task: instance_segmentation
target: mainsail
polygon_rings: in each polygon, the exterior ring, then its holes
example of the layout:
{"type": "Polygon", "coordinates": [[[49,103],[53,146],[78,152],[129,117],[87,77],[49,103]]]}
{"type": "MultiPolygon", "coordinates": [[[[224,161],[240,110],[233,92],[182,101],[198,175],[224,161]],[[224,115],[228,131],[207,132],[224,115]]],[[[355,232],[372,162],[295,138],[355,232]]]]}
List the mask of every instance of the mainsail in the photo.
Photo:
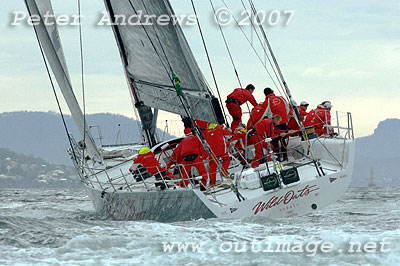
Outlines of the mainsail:
{"type": "Polygon", "coordinates": [[[224,121],[218,100],[212,94],[200,69],[197,64],[184,35],[180,27],[173,19],[174,14],[168,0],[104,0],[112,21],[114,23],[113,28],[121,54],[122,60],[129,80],[137,96],[138,100],[146,106],[155,108],[185,116],[186,113],[179,98],[176,93],[172,78],[173,74],[179,77],[185,98],[193,113],[194,118],[212,122],[222,123],[224,121]],[[170,18],[168,25],[157,25],[156,20],[161,16],[170,18]]]}
{"type": "Polygon", "coordinates": [[[84,120],[84,116],[73,91],[64,55],[54,17],[54,14],[50,0],[25,0],[27,8],[31,16],[39,16],[41,19],[39,23],[34,23],[34,28],[41,47],[52,69],[54,75],[57,81],[75,122],[81,134],[85,141],[86,150],[89,156],[97,161],[102,161],[94,140],[93,139],[84,120]],[[45,16],[47,17],[47,22],[42,18],[45,16]]]}

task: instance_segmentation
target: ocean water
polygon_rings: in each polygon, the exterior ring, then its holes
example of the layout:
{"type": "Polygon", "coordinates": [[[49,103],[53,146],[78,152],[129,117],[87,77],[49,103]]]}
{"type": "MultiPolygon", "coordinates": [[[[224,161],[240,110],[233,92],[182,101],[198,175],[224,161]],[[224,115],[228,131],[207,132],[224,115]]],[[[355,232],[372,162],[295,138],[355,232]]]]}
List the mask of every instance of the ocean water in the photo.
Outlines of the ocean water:
{"type": "Polygon", "coordinates": [[[351,189],[337,204],[308,216],[281,220],[247,219],[227,221],[214,219],[164,224],[150,221],[132,222],[113,221],[96,213],[85,190],[0,190],[0,265],[202,265],[400,265],[400,193],[398,188],[377,189],[351,189]],[[329,250],[320,248],[322,244],[331,246],[329,250]],[[280,244],[289,245],[284,250],[280,244]]]}

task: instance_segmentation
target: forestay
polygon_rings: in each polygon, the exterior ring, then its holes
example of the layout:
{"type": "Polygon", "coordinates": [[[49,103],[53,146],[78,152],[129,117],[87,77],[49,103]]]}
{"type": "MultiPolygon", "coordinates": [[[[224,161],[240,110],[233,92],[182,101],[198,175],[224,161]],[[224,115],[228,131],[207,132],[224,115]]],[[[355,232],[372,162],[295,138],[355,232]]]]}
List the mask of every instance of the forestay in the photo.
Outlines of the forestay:
{"type": "Polygon", "coordinates": [[[85,136],[85,142],[88,154],[94,159],[101,162],[101,157],[93,139],[84,120],[84,116],[73,91],[63,51],[61,44],[58,30],[55,21],[54,14],[50,0],[41,0],[37,1],[33,0],[25,0],[26,5],[31,16],[38,16],[41,18],[40,22],[34,24],[34,28],[41,47],[50,65],[74,120],[82,136],[85,136]],[[44,16],[48,17],[45,22],[44,16]]]}
{"type": "Polygon", "coordinates": [[[176,93],[172,80],[173,72],[179,77],[184,94],[195,118],[211,122],[217,122],[218,110],[220,106],[211,92],[200,69],[191,51],[180,26],[174,23],[174,13],[168,1],[164,0],[105,0],[106,6],[110,14],[111,21],[115,23],[114,30],[128,77],[140,101],[148,106],[185,116],[186,113],[176,93]],[[162,16],[165,25],[158,25],[156,20],[162,16]],[[217,111],[213,109],[213,104],[217,106],[217,111]],[[169,17],[169,23],[165,22],[169,17]],[[149,14],[153,17],[148,19],[149,14]]]}

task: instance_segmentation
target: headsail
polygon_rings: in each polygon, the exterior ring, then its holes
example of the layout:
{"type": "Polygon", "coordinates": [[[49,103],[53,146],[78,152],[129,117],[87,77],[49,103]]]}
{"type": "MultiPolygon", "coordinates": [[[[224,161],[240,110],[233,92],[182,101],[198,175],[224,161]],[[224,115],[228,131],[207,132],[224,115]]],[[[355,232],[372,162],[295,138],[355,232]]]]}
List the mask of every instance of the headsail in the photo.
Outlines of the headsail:
{"type": "Polygon", "coordinates": [[[140,101],[147,106],[186,116],[182,103],[176,93],[172,78],[173,73],[179,77],[185,97],[194,114],[194,118],[212,122],[221,122],[223,119],[218,101],[212,94],[199,67],[196,62],[183,33],[179,25],[172,20],[174,14],[168,1],[164,0],[104,0],[112,21],[116,23],[114,30],[128,78],[132,85],[140,101]],[[167,16],[171,19],[167,25],[157,25],[156,20],[161,16],[167,16]],[[125,24],[120,18],[126,18],[125,24]],[[148,14],[154,18],[147,19],[148,14]]]}
{"type": "Polygon", "coordinates": [[[59,85],[61,91],[71,112],[73,118],[82,136],[85,136],[85,140],[86,150],[89,156],[97,161],[102,161],[95,143],[87,127],[84,122],[84,116],[73,91],[64,55],[55,21],[54,20],[54,14],[50,0],[42,0],[38,1],[34,0],[25,0],[26,5],[31,16],[39,16],[41,19],[39,23],[35,23],[34,28],[43,51],[51,67],[55,77],[59,85]],[[46,25],[43,17],[44,15],[48,16],[46,25]]]}

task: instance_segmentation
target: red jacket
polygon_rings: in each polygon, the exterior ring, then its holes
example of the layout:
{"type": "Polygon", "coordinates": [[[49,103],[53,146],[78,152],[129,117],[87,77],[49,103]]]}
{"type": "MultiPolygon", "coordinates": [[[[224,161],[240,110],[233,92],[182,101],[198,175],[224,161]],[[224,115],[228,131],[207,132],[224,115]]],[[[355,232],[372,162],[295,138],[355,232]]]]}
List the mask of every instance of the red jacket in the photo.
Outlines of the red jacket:
{"type": "Polygon", "coordinates": [[[257,102],[254,97],[250,92],[249,90],[240,88],[236,88],[231,94],[229,94],[227,98],[233,98],[239,101],[240,105],[242,105],[248,101],[255,107],[256,105],[257,107],[257,102]]]}
{"type": "Polygon", "coordinates": [[[271,117],[275,115],[279,115],[282,119],[281,124],[289,123],[288,122],[288,114],[290,110],[288,105],[286,101],[283,97],[279,96],[276,96],[274,93],[270,94],[266,97],[265,105],[267,106],[267,114],[270,118],[271,117]]]}
{"type": "Polygon", "coordinates": [[[308,114],[309,113],[300,108],[300,107],[301,106],[297,107],[299,111],[300,115],[302,119],[303,121],[304,119],[308,114]]]}
{"type": "Polygon", "coordinates": [[[237,131],[235,131],[235,132],[232,139],[229,141],[229,145],[233,145],[240,151],[244,149],[247,133],[248,132],[241,130],[237,131]]]}
{"type": "Polygon", "coordinates": [[[248,129],[252,127],[255,124],[260,121],[266,110],[267,107],[268,106],[263,103],[264,104],[259,104],[255,107],[253,109],[250,116],[247,126],[248,129]]]}
{"type": "Polygon", "coordinates": [[[225,135],[223,126],[218,126],[214,129],[210,129],[205,132],[205,136],[206,140],[210,147],[213,153],[218,157],[225,155],[227,153],[227,149],[225,140],[224,135],[225,135]]]}
{"type": "MultiPolygon", "coordinates": [[[[293,116],[288,123],[288,129],[291,130],[299,130],[300,128],[296,121],[296,120],[293,116]]],[[[309,113],[305,111],[298,106],[297,108],[299,112],[301,119],[301,120],[304,124],[304,120],[305,118],[308,114],[309,113]]],[[[293,113],[291,109],[289,115],[290,115],[294,116],[293,115],[293,113]]]]}
{"type": "Polygon", "coordinates": [[[180,143],[174,150],[170,159],[170,161],[167,166],[169,169],[169,166],[173,163],[180,163],[183,161],[183,157],[188,155],[195,154],[199,155],[201,159],[204,159],[206,156],[203,146],[199,139],[198,140],[197,136],[192,135],[188,135],[190,136],[185,137],[180,143]]]}
{"type": "Polygon", "coordinates": [[[162,171],[166,170],[162,167],[160,165],[158,161],[155,157],[155,154],[152,152],[150,152],[146,154],[139,154],[136,158],[133,163],[136,164],[140,164],[147,169],[148,172],[153,175],[157,173],[158,171],[162,171]]]}
{"type": "MultiPolygon", "coordinates": [[[[195,119],[194,122],[199,126],[202,131],[207,130],[208,128],[208,122],[201,120],[195,119]]],[[[190,128],[188,123],[186,126],[185,124],[184,134],[187,135],[191,133],[191,130],[193,125],[190,125],[190,128]]]]}
{"type": "Polygon", "coordinates": [[[319,135],[327,134],[328,132],[328,128],[323,126],[327,125],[331,125],[331,115],[329,110],[320,105],[315,109],[313,110],[307,115],[304,124],[307,127],[314,126],[316,133],[319,135]]]}
{"type": "Polygon", "coordinates": [[[196,119],[193,121],[199,126],[202,131],[207,130],[208,128],[209,123],[205,121],[196,119]]]}
{"type": "Polygon", "coordinates": [[[265,118],[257,123],[254,127],[261,139],[262,138],[274,138],[278,137],[278,131],[273,122],[273,119],[269,118],[265,118]]]}

